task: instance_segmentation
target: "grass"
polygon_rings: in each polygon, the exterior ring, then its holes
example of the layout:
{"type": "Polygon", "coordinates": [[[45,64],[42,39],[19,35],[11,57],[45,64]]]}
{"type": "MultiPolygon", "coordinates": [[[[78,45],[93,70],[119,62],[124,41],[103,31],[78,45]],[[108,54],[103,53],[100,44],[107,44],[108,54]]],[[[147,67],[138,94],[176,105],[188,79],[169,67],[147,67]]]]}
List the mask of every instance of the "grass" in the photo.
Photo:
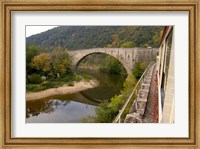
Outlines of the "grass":
{"type": "Polygon", "coordinates": [[[84,80],[88,81],[92,79],[92,77],[86,74],[81,74],[76,75],[68,75],[65,77],[54,79],[55,78],[50,78],[50,79],[38,84],[26,84],[26,92],[34,92],[41,91],[47,89],[60,87],[65,86],[74,86],[74,81],[78,82],[79,81],[84,80]]]}
{"type": "Polygon", "coordinates": [[[63,82],[57,81],[58,82],[54,81],[45,81],[45,82],[38,84],[26,84],[26,92],[34,92],[41,91],[46,89],[60,87],[66,84],[67,83],[63,82]]]}

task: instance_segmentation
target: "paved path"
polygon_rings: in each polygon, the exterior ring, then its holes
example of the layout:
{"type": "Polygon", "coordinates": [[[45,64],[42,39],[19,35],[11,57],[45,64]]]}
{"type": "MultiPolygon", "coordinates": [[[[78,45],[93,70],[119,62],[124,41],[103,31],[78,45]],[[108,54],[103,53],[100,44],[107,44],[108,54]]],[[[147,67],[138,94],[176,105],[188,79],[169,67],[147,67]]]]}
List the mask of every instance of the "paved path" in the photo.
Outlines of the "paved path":
{"type": "Polygon", "coordinates": [[[156,69],[155,64],[153,69],[153,71],[150,89],[148,97],[146,109],[143,117],[143,123],[157,123],[158,121],[158,98],[157,93],[158,95],[157,88],[156,73],[156,69]]]}

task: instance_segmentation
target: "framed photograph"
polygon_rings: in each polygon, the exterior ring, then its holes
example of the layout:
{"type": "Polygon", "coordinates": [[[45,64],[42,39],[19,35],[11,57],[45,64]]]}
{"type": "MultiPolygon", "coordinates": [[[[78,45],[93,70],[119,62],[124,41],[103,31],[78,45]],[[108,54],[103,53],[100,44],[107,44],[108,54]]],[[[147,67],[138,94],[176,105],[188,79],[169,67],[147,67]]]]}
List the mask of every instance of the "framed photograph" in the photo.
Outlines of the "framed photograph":
{"type": "Polygon", "coordinates": [[[2,21],[1,35],[2,39],[1,43],[1,102],[0,107],[3,112],[1,119],[1,143],[3,148],[13,148],[17,147],[40,148],[57,148],[61,147],[80,148],[90,147],[99,148],[129,148],[199,148],[199,95],[198,91],[199,85],[199,32],[199,1],[164,1],[159,0],[141,1],[134,0],[126,1],[98,1],[57,1],[30,1],[22,0],[12,1],[1,1],[2,21]]]}

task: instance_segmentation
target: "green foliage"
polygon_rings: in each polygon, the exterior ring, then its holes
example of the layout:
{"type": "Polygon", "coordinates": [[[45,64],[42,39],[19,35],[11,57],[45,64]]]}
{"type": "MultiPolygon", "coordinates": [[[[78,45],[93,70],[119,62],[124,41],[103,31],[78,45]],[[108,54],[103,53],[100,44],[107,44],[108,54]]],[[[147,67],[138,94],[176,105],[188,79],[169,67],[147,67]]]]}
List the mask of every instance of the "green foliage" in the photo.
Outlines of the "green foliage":
{"type": "MultiPolygon", "coordinates": [[[[114,97],[109,100],[111,101],[106,100],[102,101],[96,109],[96,115],[95,122],[106,123],[111,123],[113,121],[115,117],[126,101],[131,92],[134,87],[136,83],[136,80],[132,73],[131,75],[130,73],[125,81],[123,90],[121,92],[122,94],[118,96],[114,96],[114,97]]],[[[127,114],[130,108],[130,104],[129,106],[125,111],[127,114]]],[[[83,119],[86,121],[92,119],[83,119]]]]}
{"type": "MultiPolygon", "coordinates": [[[[102,101],[96,109],[96,115],[95,119],[93,116],[93,121],[101,123],[111,123],[116,115],[118,114],[119,110],[120,109],[121,109],[124,104],[126,100],[125,96],[121,95],[122,96],[114,96],[110,101],[106,100],[102,101]]],[[[85,121],[89,119],[84,119],[85,121]]],[[[90,118],[89,120],[91,120],[90,118]]]]}
{"type": "Polygon", "coordinates": [[[118,113],[120,108],[122,107],[124,103],[124,99],[123,96],[113,96],[115,97],[111,98],[111,100],[109,104],[109,105],[113,110],[115,113],[118,113]]]}
{"type": "Polygon", "coordinates": [[[125,72],[125,69],[124,69],[122,64],[117,60],[114,58],[110,56],[105,56],[104,60],[101,64],[100,62],[100,71],[112,74],[119,74],[125,72]]]}
{"type": "Polygon", "coordinates": [[[83,79],[87,81],[91,80],[92,77],[90,75],[86,74],[82,74],[82,77],[85,78],[83,79]]]}
{"type": "Polygon", "coordinates": [[[51,59],[50,54],[44,53],[42,53],[36,56],[34,56],[33,60],[32,58],[31,66],[36,69],[41,71],[46,72],[50,70],[50,57],[51,59]]]}
{"type": "Polygon", "coordinates": [[[79,81],[83,79],[83,76],[81,75],[75,75],[74,78],[75,81],[79,81]]]}
{"type": "MultiPolygon", "coordinates": [[[[40,74],[40,76],[45,76],[49,79],[52,80],[61,76],[61,78],[65,78],[65,74],[66,75],[71,73],[71,59],[66,50],[68,49],[55,48],[52,52],[46,53],[45,52],[39,53],[37,54],[35,49],[38,49],[34,46],[31,46],[31,48],[27,48],[28,52],[27,51],[28,57],[32,58],[28,60],[30,61],[27,65],[27,72],[26,70],[27,76],[32,74],[35,73],[40,74]],[[33,51],[31,54],[30,50],[34,50],[33,51]]],[[[28,79],[27,77],[27,81],[28,83],[28,79]]]]}
{"type": "Polygon", "coordinates": [[[133,42],[129,41],[127,41],[123,43],[120,45],[120,48],[130,48],[134,47],[134,46],[133,42]]]}
{"type": "Polygon", "coordinates": [[[74,80],[74,75],[70,73],[68,74],[67,74],[60,78],[54,79],[56,80],[64,82],[69,82],[74,80]]]}
{"type": "Polygon", "coordinates": [[[27,84],[26,87],[26,92],[30,92],[34,91],[37,86],[34,84],[27,84]]]}
{"type": "Polygon", "coordinates": [[[26,64],[30,64],[31,61],[33,57],[37,55],[39,53],[40,49],[34,45],[28,45],[26,49],[26,64]]]}
{"type": "Polygon", "coordinates": [[[96,109],[96,120],[94,121],[101,123],[108,123],[112,122],[113,118],[115,115],[116,114],[112,107],[109,107],[109,103],[108,100],[103,100],[105,101],[102,101],[98,107],[96,109]]]}
{"type": "Polygon", "coordinates": [[[137,62],[137,64],[136,62],[133,70],[133,73],[137,80],[139,80],[146,68],[148,64],[145,62],[137,62]]]}
{"type": "Polygon", "coordinates": [[[57,83],[55,82],[45,82],[40,85],[45,88],[45,89],[50,88],[56,87],[57,83]]]}
{"type": "Polygon", "coordinates": [[[41,76],[37,74],[32,74],[31,77],[30,75],[28,80],[30,84],[38,84],[42,82],[41,76]]]}
{"type": "Polygon", "coordinates": [[[56,73],[58,73],[62,75],[67,74],[65,73],[70,72],[71,62],[70,63],[69,59],[58,59],[54,64],[55,67],[54,68],[56,73]]]}
{"type": "Polygon", "coordinates": [[[133,74],[129,74],[125,81],[123,87],[124,85],[124,89],[120,92],[123,94],[127,94],[125,93],[130,92],[130,90],[132,90],[134,86],[135,86],[137,82],[136,78],[133,74]]]}
{"type": "Polygon", "coordinates": [[[27,73],[26,79],[26,83],[28,81],[28,77],[27,79],[28,74],[35,73],[33,68],[31,66],[31,62],[34,56],[35,56],[39,53],[40,49],[34,45],[28,45],[26,48],[26,75],[27,73]]]}
{"type": "Polygon", "coordinates": [[[51,60],[54,74],[60,74],[62,76],[66,75],[67,73],[71,73],[71,66],[72,64],[71,59],[67,52],[67,49],[63,49],[59,47],[55,48],[51,53],[51,60]]]}
{"type": "Polygon", "coordinates": [[[92,116],[89,116],[81,119],[81,123],[95,123],[96,122],[96,118],[92,116]]]}
{"type": "MultiPolygon", "coordinates": [[[[147,66],[147,63],[137,63],[135,68],[133,72],[134,72],[133,74],[129,74],[126,80],[125,79],[123,90],[121,90],[121,95],[113,97],[110,101],[106,100],[102,101],[96,109],[96,118],[89,118],[84,119],[85,122],[94,120],[92,121],[103,123],[111,123],[114,119],[116,115],[117,115],[119,111],[123,106],[135,86],[137,82],[137,78],[138,77],[142,75],[145,70],[147,66]],[[138,76],[136,78],[135,73],[138,76]]],[[[128,105],[122,115],[121,120],[123,121],[126,115],[127,114],[128,114],[136,95],[133,95],[133,96],[130,103],[128,105]]]]}
{"type": "Polygon", "coordinates": [[[38,46],[45,52],[47,48],[51,52],[55,47],[68,48],[71,50],[80,49],[85,49],[99,47],[133,47],[131,46],[140,47],[144,47],[145,44],[152,47],[159,47],[159,41],[161,37],[160,33],[163,29],[163,26],[61,26],[47,31],[27,38],[27,45],[33,44],[38,46]]]}

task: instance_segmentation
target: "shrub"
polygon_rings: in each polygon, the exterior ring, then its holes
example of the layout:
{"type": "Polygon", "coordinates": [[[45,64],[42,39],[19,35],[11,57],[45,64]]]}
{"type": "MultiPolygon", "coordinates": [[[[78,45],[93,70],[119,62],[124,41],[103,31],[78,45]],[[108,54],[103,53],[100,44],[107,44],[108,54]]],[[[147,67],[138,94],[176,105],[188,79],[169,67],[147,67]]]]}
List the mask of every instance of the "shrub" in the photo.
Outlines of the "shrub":
{"type": "Polygon", "coordinates": [[[83,77],[80,75],[75,75],[74,79],[75,81],[79,81],[82,80],[83,77]]]}
{"type": "Polygon", "coordinates": [[[134,64],[136,65],[135,66],[133,70],[133,73],[137,80],[139,80],[142,75],[144,72],[147,66],[147,63],[143,62],[138,62],[134,64]]]}
{"type": "Polygon", "coordinates": [[[52,82],[44,82],[46,83],[42,83],[41,87],[42,86],[45,88],[51,88],[55,87],[56,83],[52,82]]]}
{"type": "Polygon", "coordinates": [[[33,84],[37,84],[42,83],[42,81],[41,76],[37,74],[34,74],[30,76],[29,79],[29,83],[33,84]]]}
{"type": "Polygon", "coordinates": [[[26,85],[26,92],[30,92],[35,90],[36,86],[37,85],[26,85]]]}
{"type": "Polygon", "coordinates": [[[74,80],[74,76],[71,74],[67,74],[63,77],[58,79],[60,80],[58,81],[67,82],[74,80]]]}
{"type": "Polygon", "coordinates": [[[96,121],[100,123],[110,123],[112,122],[114,117],[116,114],[116,113],[113,108],[109,106],[109,101],[107,100],[103,100],[105,101],[102,101],[96,109],[96,121]]]}
{"type": "Polygon", "coordinates": [[[89,81],[92,77],[90,75],[86,74],[82,74],[82,77],[87,81],[89,81]]]}

